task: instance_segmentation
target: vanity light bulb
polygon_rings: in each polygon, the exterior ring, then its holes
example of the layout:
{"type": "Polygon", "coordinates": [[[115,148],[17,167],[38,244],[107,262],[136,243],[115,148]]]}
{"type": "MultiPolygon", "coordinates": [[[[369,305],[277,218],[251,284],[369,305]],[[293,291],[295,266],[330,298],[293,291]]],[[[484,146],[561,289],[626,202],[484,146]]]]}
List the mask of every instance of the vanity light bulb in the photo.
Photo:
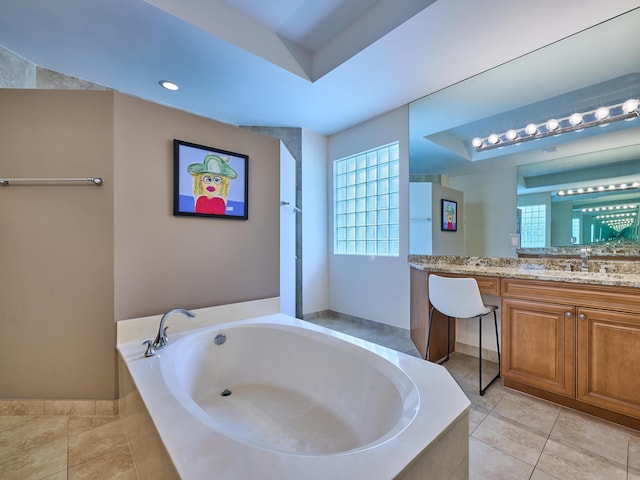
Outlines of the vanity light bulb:
{"type": "Polygon", "coordinates": [[[604,191],[605,189],[605,187],[603,186],[599,186],[598,189],[598,191],[604,191]]]}
{"type": "Polygon", "coordinates": [[[623,103],[622,108],[623,112],[628,114],[629,113],[636,111],[639,107],[640,105],[640,101],[637,99],[629,99],[623,103]]]}
{"type": "Polygon", "coordinates": [[[482,139],[478,137],[476,137],[472,139],[472,146],[476,149],[481,147],[483,143],[482,139]]]}
{"type": "Polygon", "coordinates": [[[525,128],[525,132],[529,135],[535,135],[538,131],[537,125],[530,123],[525,128]]]}
{"type": "Polygon", "coordinates": [[[515,130],[511,129],[512,130],[508,130],[505,135],[508,140],[512,141],[518,138],[518,134],[515,130]]]}
{"type": "Polygon", "coordinates": [[[594,191],[593,187],[588,187],[587,189],[587,193],[588,192],[590,193],[594,191]]]}
{"type": "Polygon", "coordinates": [[[548,131],[554,131],[558,129],[559,128],[559,124],[558,120],[554,119],[551,119],[547,121],[546,126],[548,131]]]}
{"type": "Polygon", "coordinates": [[[640,187],[640,183],[638,182],[633,182],[632,187],[637,188],[639,185],[640,187]]]}
{"type": "Polygon", "coordinates": [[[571,195],[575,192],[571,189],[568,189],[566,193],[570,195],[571,195]]]}
{"type": "Polygon", "coordinates": [[[493,134],[489,135],[488,139],[487,139],[490,144],[495,145],[499,143],[500,139],[498,135],[496,134],[493,134]]]}
{"type": "Polygon", "coordinates": [[[595,112],[595,118],[600,121],[606,119],[609,115],[609,108],[607,107],[599,107],[595,112]]]}
{"type": "Polygon", "coordinates": [[[569,123],[574,126],[581,124],[583,121],[583,115],[579,113],[573,113],[569,118],[569,123]]]}
{"type": "Polygon", "coordinates": [[[622,184],[618,187],[621,189],[625,189],[627,188],[627,184],[623,184],[625,183],[622,184]]]}
{"type": "Polygon", "coordinates": [[[608,189],[611,190],[615,190],[616,186],[615,188],[615,185],[609,185],[608,189]]]}
{"type": "Polygon", "coordinates": [[[563,196],[565,195],[565,191],[561,190],[557,192],[558,196],[563,196]]]}

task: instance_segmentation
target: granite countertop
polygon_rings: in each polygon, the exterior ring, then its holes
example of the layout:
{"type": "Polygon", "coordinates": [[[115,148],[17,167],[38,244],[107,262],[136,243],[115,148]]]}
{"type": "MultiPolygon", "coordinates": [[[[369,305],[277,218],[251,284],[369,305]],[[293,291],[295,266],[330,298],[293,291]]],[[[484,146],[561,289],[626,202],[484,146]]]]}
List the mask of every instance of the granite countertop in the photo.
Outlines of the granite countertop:
{"type": "Polygon", "coordinates": [[[410,266],[417,269],[430,272],[446,272],[451,273],[553,281],[584,284],[618,286],[640,288],[640,261],[603,261],[589,260],[589,272],[581,272],[581,260],[567,259],[556,260],[484,257],[446,256],[410,255],[407,260],[410,266]]]}
{"type": "Polygon", "coordinates": [[[604,258],[609,257],[629,257],[629,259],[637,259],[640,255],[640,245],[636,242],[608,242],[603,244],[583,245],[578,245],[562,247],[530,248],[522,248],[515,250],[519,254],[542,256],[572,256],[579,257],[581,249],[588,248],[591,256],[604,258]]]}

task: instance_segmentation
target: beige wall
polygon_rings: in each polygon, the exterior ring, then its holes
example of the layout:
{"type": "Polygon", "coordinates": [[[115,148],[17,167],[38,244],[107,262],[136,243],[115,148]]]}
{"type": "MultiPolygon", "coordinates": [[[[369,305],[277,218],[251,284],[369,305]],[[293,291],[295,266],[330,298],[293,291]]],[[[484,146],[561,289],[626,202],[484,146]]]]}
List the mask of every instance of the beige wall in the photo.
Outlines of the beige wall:
{"type": "Polygon", "coordinates": [[[0,186],[0,398],[111,399],[116,397],[115,320],[157,313],[176,306],[194,308],[279,295],[279,141],[248,131],[108,91],[0,90],[0,139],[3,146],[0,177],[105,177],[104,186],[0,186]],[[172,140],[176,138],[249,155],[249,221],[180,217],[172,216],[172,140]]]}
{"type": "Polygon", "coordinates": [[[197,308],[279,295],[279,140],[120,94],[115,94],[115,146],[114,150],[115,180],[115,312],[117,320],[157,314],[174,307],[197,308]],[[249,217],[248,221],[172,216],[173,138],[249,155],[249,217]]]}
{"type": "Polygon", "coordinates": [[[69,177],[102,176],[106,183],[99,187],[90,184],[74,186],[18,186],[0,187],[0,398],[73,398],[114,399],[115,377],[113,302],[113,121],[112,94],[108,92],[58,92],[31,90],[0,90],[0,143],[2,147],[0,177],[69,177]]]}

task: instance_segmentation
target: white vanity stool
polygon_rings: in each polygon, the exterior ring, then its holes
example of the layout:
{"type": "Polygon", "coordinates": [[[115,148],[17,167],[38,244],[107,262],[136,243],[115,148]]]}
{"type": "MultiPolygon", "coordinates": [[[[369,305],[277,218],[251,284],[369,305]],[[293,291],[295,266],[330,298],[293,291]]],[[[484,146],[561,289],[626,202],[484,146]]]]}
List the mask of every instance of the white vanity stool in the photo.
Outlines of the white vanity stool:
{"type": "Polygon", "coordinates": [[[450,349],[450,331],[451,317],[464,319],[477,317],[479,326],[479,392],[482,397],[487,389],[500,375],[500,351],[496,312],[498,307],[484,304],[480,292],[477,282],[474,278],[462,278],[446,277],[430,274],[428,278],[428,290],[429,300],[432,306],[430,310],[425,359],[427,359],[431,333],[432,320],[434,309],[447,316],[447,356],[439,363],[444,363],[449,359],[450,349]],[[483,389],[482,384],[482,317],[493,311],[498,359],[498,373],[483,389]]]}

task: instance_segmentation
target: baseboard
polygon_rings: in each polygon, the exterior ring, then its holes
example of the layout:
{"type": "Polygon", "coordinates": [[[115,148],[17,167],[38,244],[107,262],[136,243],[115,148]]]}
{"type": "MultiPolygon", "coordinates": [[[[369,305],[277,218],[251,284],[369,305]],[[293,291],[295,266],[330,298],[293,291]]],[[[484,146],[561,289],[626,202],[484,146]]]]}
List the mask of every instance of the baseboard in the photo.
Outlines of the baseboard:
{"type": "Polygon", "coordinates": [[[91,416],[100,416],[117,415],[119,412],[119,400],[58,400],[36,399],[0,399],[0,416],[17,416],[28,415],[32,416],[45,415],[68,415],[91,416]]]}

